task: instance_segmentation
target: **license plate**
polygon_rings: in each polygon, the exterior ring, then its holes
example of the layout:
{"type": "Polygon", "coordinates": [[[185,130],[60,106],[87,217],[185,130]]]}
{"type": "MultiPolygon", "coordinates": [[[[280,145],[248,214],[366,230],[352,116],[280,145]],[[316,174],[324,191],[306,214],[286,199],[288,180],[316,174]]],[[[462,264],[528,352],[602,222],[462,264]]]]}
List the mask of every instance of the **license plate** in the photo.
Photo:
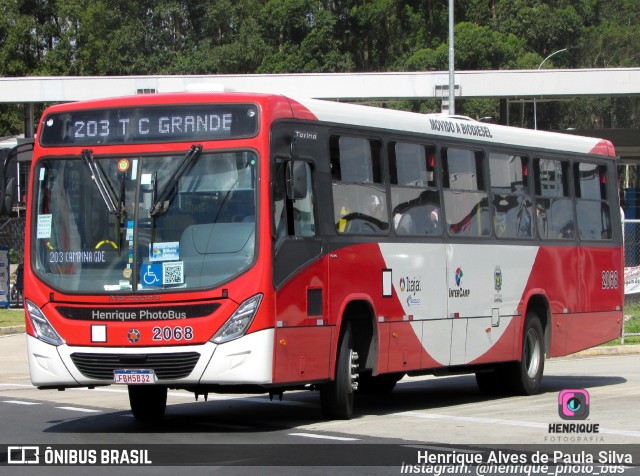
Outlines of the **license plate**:
{"type": "Polygon", "coordinates": [[[152,384],[156,383],[156,379],[155,372],[151,369],[119,369],[114,371],[114,384],[152,384]]]}

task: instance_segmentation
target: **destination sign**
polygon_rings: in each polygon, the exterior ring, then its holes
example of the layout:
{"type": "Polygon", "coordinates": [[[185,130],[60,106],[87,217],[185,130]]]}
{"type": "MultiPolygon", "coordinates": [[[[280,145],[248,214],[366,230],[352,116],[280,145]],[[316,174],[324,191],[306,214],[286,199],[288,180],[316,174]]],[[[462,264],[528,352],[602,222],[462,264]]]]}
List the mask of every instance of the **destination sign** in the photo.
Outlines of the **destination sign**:
{"type": "Polygon", "coordinates": [[[50,114],[44,118],[40,136],[40,143],[44,146],[90,145],[102,145],[165,142],[199,141],[254,137],[258,130],[257,106],[244,104],[217,104],[199,105],[178,105],[70,111],[50,114]]]}

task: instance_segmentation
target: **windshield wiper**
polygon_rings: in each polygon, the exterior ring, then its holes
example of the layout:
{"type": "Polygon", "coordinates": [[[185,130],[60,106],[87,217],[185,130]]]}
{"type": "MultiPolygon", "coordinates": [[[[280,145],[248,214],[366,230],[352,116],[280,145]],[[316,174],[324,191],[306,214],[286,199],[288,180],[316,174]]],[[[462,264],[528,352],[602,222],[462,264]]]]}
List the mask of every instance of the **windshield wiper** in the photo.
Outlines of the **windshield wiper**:
{"type": "Polygon", "coordinates": [[[116,202],[114,197],[114,193],[100,166],[96,163],[91,150],[86,149],[81,152],[82,159],[89,169],[93,180],[107,208],[109,213],[119,216],[121,212],[116,205],[116,202]]]}
{"type": "MultiPolygon", "coordinates": [[[[159,214],[163,213],[167,210],[175,188],[179,180],[182,176],[190,167],[200,154],[202,150],[202,145],[192,145],[186,155],[185,155],[171,179],[163,189],[158,197],[154,192],[153,203],[150,212],[150,216],[153,217],[159,214]]],[[[154,191],[157,190],[154,185],[154,191]]]]}

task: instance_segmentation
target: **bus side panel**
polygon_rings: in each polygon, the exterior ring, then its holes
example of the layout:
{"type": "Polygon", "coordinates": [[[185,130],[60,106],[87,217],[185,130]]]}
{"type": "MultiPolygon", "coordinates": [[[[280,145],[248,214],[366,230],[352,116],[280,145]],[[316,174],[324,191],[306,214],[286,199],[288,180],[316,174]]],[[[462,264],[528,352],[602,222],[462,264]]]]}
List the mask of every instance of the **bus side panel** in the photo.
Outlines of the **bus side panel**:
{"type": "MultiPolygon", "coordinates": [[[[576,246],[548,246],[540,248],[532,274],[527,286],[528,291],[540,289],[548,301],[551,318],[549,330],[552,332],[549,352],[552,357],[566,355],[607,341],[619,336],[622,316],[622,303],[621,282],[617,283],[613,277],[603,285],[603,272],[607,276],[620,276],[621,250],[608,247],[581,248],[576,246]],[[590,281],[585,280],[588,275],[590,281]]],[[[529,298],[533,292],[528,292],[529,298]]]]}
{"type": "Polygon", "coordinates": [[[623,301],[623,278],[624,272],[621,266],[623,252],[621,248],[601,247],[580,247],[580,280],[581,312],[622,310],[623,301]]]}
{"type": "Polygon", "coordinates": [[[538,252],[527,288],[535,288],[544,289],[548,297],[550,308],[552,314],[560,314],[568,312],[574,312],[579,309],[578,275],[577,275],[579,263],[578,254],[578,248],[574,246],[541,246],[538,252]]]}
{"type": "Polygon", "coordinates": [[[327,326],[317,327],[277,328],[275,334],[275,372],[274,383],[295,382],[328,379],[330,372],[330,346],[334,327],[327,326]]]}
{"type": "Polygon", "coordinates": [[[520,351],[519,330],[513,322],[521,312],[519,308],[538,258],[538,246],[503,244],[465,244],[453,242],[447,245],[447,281],[448,313],[453,319],[453,328],[450,365],[457,365],[506,361],[517,359],[520,351]]]}
{"type": "Polygon", "coordinates": [[[573,314],[566,316],[565,323],[567,335],[565,355],[573,353],[607,342],[616,338],[620,337],[622,328],[622,312],[590,312],[573,314]]]}
{"type": "MultiPolygon", "coordinates": [[[[450,361],[452,337],[452,321],[447,314],[446,288],[446,249],[443,243],[381,243],[380,247],[386,267],[385,272],[393,293],[393,299],[397,302],[399,318],[405,316],[409,321],[417,342],[420,355],[416,368],[431,368],[448,365],[450,361]]],[[[402,361],[403,348],[399,348],[400,354],[389,356],[390,371],[406,369],[402,361]]],[[[390,343],[397,341],[398,337],[394,337],[391,331],[390,343]]],[[[405,343],[407,354],[413,346],[405,343]]]]}
{"type": "Polygon", "coordinates": [[[321,258],[314,261],[295,273],[276,293],[276,320],[274,382],[283,382],[304,381],[312,379],[325,379],[329,377],[332,329],[328,315],[324,274],[326,268],[325,259],[321,258]]]}
{"type": "Polygon", "coordinates": [[[563,314],[552,314],[551,319],[551,324],[550,328],[551,334],[549,354],[552,357],[562,356],[567,354],[566,349],[567,333],[568,329],[567,320],[567,315],[563,314]]]}
{"type": "Polygon", "coordinates": [[[421,360],[421,342],[415,337],[420,337],[420,331],[413,328],[411,322],[394,322],[382,324],[379,327],[388,327],[389,331],[388,372],[416,370],[420,368],[421,360]]]}
{"type": "MultiPolygon", "coordinates": [[[[377,329],[372,335],[378,336],[377,348],[378,350],[375,374],[393,371],[402,371],[408,366],[415,369],[420,367],[420,336],[411,326],[401,302],[404,296],[399,290],[399,281],[403,274],[385,262],[386,257],[380,252],[383,245],[371,244],[356,244],[339,248],[329,254],[329,284],[330,292],[328,300],[331,323],[335,323],[339,329],[345,313],[349,313],[349,303],[355,301],[365,301],[372,307],[370,315],[348,315],[347,318],[369,319],[377,329]],[[403,362],[405,353],[407,357],[407,366],[403,362]],[[398,336],[393,337],[394,331],[398,336]]],[[[337,344],[334,340],[334,352],[337,344]]]]}
{"type": "MultiPolygon", "coordinates": [[[[468,328],[468,332],[467,349],[476,346],[488,350],[477,358],[468,362],[470,364],[477,364],[508,361],[516,359],[514,342],[517,337],[517,330],[521,324],[521,319],[518,317],[505,316],[500,318],[501,326],[506,326],[502,333],[496,332],[491,320],[485,318],[469,319],[468,328]]],[[[475,355],[476,353],[469,349],[467,355],[475,355]]]]}
{"type": "Polygon", "coordinates": [[[422,345],[421,366],[424,369],[441,367],[449,365],[451,350],[451,338],[453,331],[452,327],[453,323],[453,319],[439,319],[435,320],[427,320],[416,322],[412,325],[421,327],[422,338],[421,341],[422,345]]]}
{"type": "Polygon", "coordinates": [[[623,288],[622,249],[609,247],[589,247],[585,246],[579,248],[580,265],[579,270],[580,306],[576,313],[567,314],[563,320],[566,336],[566,345],[563,354],[570,354],[620,337],[622,329],[623,288]]]}

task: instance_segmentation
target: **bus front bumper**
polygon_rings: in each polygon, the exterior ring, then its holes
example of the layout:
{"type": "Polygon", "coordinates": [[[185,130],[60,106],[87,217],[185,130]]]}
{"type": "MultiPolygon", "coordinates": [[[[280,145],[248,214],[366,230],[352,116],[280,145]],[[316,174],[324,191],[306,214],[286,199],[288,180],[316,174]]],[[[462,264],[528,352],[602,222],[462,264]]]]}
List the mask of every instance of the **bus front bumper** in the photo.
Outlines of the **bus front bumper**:
{"type": "Polygon", "coordinates": [[[172,386],[185,386],[201,384],[237,385],[247,384],[266,385],[273,382],[273,357],[274,329],[265,329],[219,345],[209,342],[200,345],[133,348],[112,347],[52,346],[27,334],[27,348],[31,380],[34,385],[40,387],[77,387],[114,384],[113,369],[101,362],[101,355],[105,361],[142,362],[140,363],[115,364],[115,368],[140,369],[154,368],[153,364],[145,364],[141,355],[153,358],[158,357],[171,357],[171,354],[199,354],[197,361],[188,374],[179,378],[158,378],[157,384],[172,386]],[[98,378],[87,376],[87,369],[81,371],[75,363],[72,355],[85,357],[90,356],[95,363],[95,371],[101,374],[98,378]]]}

